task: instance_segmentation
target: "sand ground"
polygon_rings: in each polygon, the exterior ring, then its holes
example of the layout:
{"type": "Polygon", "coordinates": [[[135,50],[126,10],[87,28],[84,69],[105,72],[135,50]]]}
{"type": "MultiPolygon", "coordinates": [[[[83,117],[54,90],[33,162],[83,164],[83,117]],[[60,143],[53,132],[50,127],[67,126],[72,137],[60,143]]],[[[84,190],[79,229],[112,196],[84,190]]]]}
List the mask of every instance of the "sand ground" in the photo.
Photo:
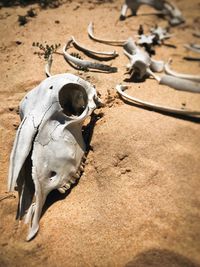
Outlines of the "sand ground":
{"type": "MultiPolygon", "coordinates": [[[[18,202],[17,194],[0,201],[0,266],[59,266],[103,266],[120,266],[145,267],[154,266],[165,267],[200,266],[200,135],[199,120],[192,120],[155,112],[124,103],[116,94],[115,86],[126,78],[125,72],[128,60],[123,54],[122,48],[104,45],[90,40],[87,35],[87,25],[92,20],[95,25],[95,34],[103,38],[122,39],[135,35],[140,24],[144,25],[146,30],[155,24],[166,26],[166,21],[154,15],[131,17],[122,22],[118,21],[122,0],[98,2],[94,0],[86,1],[69,1],[55,9],[38,10],[38,6],[0,8],[0,71],[1,75],[0,86],[0,198],[10,196],[7,190],[7,181],[9,158],[17,128],[20,122],[18,112],[19,102],[26,93],[44,79],[44,59],[33,54],[37,49],[31,46],[33,42],[59,43],[63,46],[72,34],[82,43],[96,50],[117,50],[120,56],[112,61],[112,65],[118,67],[118,72],[113,74],[77,71],[67,64],[61,55],[54,55],[52,74],[70,72],[81,76],[95,85],[106,105],[101,111],[103,116],[95,125],[91,143],[92,150],[88,154],[85,170],[77,186],[65,197],[54,191],[48,200],[49,207],[40,221],[40,230],[36,238],[30,242],[26,243],[27,226],[14,220],[18,202]],[[17,21],[18,15],[24,15],[30,7],[37,8],[37,17],[20,27],[17,21]]],[[[181,57],[195,54],[186,50],[182,45],[189,42],[199,43],[199,39],[193,36],[196,29],[200,29],[200,2],[196,0],[177,0],[176,4],[182,11],[186,19],[186,24],[170,29],[175,36],[168,41],[178,47],[176,49],[165,46],[156,47],[156,54],[153,58],[165,60],[173,56],[173,68],[181,72],[199,74],[200,66],[198,62],[185,61],[181,57]]],[[[184,104],[188,108],[200,110],[200,95],[176,91],[166,86],[158,85],[155,80],[148,79],[144,82],[130,85],[129,93],[146,100],[179,108],[184,104]]],[[[143,6],[138,13],[153,12],[151,8],[143,6]]]]}

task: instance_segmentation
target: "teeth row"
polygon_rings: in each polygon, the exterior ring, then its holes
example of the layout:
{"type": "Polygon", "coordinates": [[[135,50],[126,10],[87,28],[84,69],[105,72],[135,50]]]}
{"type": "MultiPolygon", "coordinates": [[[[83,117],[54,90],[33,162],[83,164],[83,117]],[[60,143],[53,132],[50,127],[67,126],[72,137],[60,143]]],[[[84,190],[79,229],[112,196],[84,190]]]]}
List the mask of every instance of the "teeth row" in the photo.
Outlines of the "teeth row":
{"type": "Polygon", "coordinates": [[[61,187],[57,189],[60,193],[64,194],[69,188],[70,190],[71,184],[75,184],[76,180],[80,178],[80,175],[82,171],[83,173],[85,164],[86,163],[82,162],[86,160],[86,156],[84,155],[82,159],[82,161],[79,167],[79,168],[78,172],[74,175],[73,176],[70,180],[61,187]]]}

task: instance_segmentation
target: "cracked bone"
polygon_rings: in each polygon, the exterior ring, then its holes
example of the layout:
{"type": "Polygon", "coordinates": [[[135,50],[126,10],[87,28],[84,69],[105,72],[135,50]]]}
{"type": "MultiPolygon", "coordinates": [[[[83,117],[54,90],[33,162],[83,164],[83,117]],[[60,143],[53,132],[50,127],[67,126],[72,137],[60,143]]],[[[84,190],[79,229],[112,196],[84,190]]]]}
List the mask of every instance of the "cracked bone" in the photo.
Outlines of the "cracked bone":
{"type": "Polygon", "coordinates": [[[146,101],[140,99],[129,95],[124,92],[127,88],[128,90],[128,86],[124,85],[117,85],[116,88],[117,91],[121,97],[127,99],[127,100],[145,107],[151,108],[151,109],[160,111],[165,112],[181,115],[184,115],[198,117],[200,116],[200,111],[191,110],[187,109],[181,109],[165,106],[160,105],[156,104],[146,101]]]}
{"type": "Polygon", "coordinates": [[[159,72],[163,70],[164,68],[164,63],[165,62],[152,60],[148,54],[137,46],[134,42],[132,38],[129,38],[125,44],[124,45],[124,53],[126,54],[130,61],[128,68],[131,77],[135,78],[139,80],[145,79],[146,77],[151,76],[158,81],[158,83],[171,87],[177,90],[190,91],[188,92],[200,93],[200,83],[197,82],[168,75],[159,76],[153,72],[159,72]]]}
{"type": "Polygon", "coordinates": [[[20,109],[21,123],[17,131],[12,151],[10,157],[8,184],[9,191],[13,191],[16,186],[18,187],[19,200],[17,215],[17,219],[22,219],[27,212],[25,223],[29,222],[30,226],[27,241],[31,240],[37,233],[39,228],[39,222],[43,206],[47,196],[52,190],[61,188],[67,184],[78,171],[85,153],[85,145],[82,134],[82,126],[83,122],[101,102],[97,96],[96,90],[91,84],[75,75],[69,74],[59,74],[48,78],[28,93],[23,99],[20,104],[20,109]]]}
{"type": "Polygon", "coordinates": [[[121,10],[120,20],[124,20],[126,17],[127,10],[130,9],[132,13],[132,15],[136,15],[138,10],[141,5],[148,5],[154,8],[158,11],[159,11],[168,19],[169,23],[173,26],[178,25],[184,22],[184,19],[180,10],[176,7],[167,1],[163,0],[125,0],[121,10]]]}
{"type": "Polygon", "coordinates": [[[110,73],[115,72],[118,70],[116,69],[118,68],[107,65],[96,62],[86,61],[88,60],[83,60],[79,58],[73,56],[68,53],[67,52],[66,50],[68,49],[70,45],[73,41],[72,39],[70,40],[69,40],[67,44],[63,47],[63,51],[64,57],[65,57],[67,61],[71,62],[80,68],[84,69],[85,70],[91,69],[95,69],[110,73]]]}

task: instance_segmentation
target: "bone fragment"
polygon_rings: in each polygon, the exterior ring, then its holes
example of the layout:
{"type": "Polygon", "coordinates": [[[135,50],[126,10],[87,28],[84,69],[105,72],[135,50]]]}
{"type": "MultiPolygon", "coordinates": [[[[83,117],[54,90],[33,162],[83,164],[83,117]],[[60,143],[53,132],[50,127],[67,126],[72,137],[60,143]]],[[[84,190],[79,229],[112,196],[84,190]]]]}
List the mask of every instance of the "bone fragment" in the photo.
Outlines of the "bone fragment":
{"type": "Polygon", "coordinates": [[[200,76],[198,75],[192,75],[188,74],[180,73],[173,71],[170,67],[170,65],[172,61],[172,59],[168,59],[170,60],[164,65],[165,72],[170,75],[173,76],[178,77],[176,78],[181,78],[191,80],[198,82],[200,82],[200,76]]]}
{"type": "Polygon", "coordinates": [[[123,46],[123,44],[127,41],[125,40],[109,40],[101,39],[97,37],[95,37],[93,31],[94,27],[92,22],[90,22],[88,26],[88,34],[90,38],[98,42],[111,45],[116,46],[123,46]]]}
{"type": "Polygon", "coordinates": [[[74,45],[79,49],[84,52],[86,52],[90,54],[99,56],[100,55],[105,56],[109,58],[114,58],[118,56],[118,53],[116,51],[108,52],[102,52],[89,49],[82,45],[77,42],[73,36],[71,38],[73,42],[74,45]]]}
{"type": "Polygon", "coordinates": [[[95,69],[107,72],[116,72],[117,70],[117,68],[116,67],[112,67],[108,65],[97,63],[99,62],[92,62],[85,60],[80,59],[75,57],[71,55],[66,51],[69,46],[73,41],[71,40],[64,46],[63,51],[64,57],[69,61],[76,65],[77,66],[82,68],[86,70],[89,69],[95,69]]]}
{"type": "Polygon", "coordinates": [[[132,102],[146,107],[152,108],[153,110],[157,110],[171,113],[176,114],[186,115],[191,116],[200,116],[200,111],[196,111],[185,109],[179,109],[166,106],[164,106],[156,104],[139,99],[131,96],[125,93],[124,90],[125,90],[129,87],[128,86],[122,85],[117,85],[116,88],[117,92],[124,98],[127,99],[132,102]]]}

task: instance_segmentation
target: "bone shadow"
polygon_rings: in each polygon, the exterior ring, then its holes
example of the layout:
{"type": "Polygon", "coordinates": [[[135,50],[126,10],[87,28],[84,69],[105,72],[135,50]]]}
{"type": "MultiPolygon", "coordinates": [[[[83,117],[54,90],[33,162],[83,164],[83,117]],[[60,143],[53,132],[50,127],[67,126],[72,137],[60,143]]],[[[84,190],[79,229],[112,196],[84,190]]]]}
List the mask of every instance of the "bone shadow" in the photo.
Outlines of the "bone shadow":
{"type": "MultiPolygon", "coordinates": [[[[98,120],[101,116],[103,114],[98,114],[92,113],[90,121],[86,126],[83,126],[82,134],[86,147],[86,154],[85,152],[86,158],[90,150],[92,150],[92,149],[90,145],[92,138],[95,125],[98,120]]],[[[58,201],[65,199],[71,192],[75,186],[79,183],[79,179],[72,185],[70,186],[72,187],[63,194],[61,194],[58,190],[54,190],[50,192],[46,199],[42,212],[41,217],[42,218],[45,213],[51,205],[58,201]]],[[[80,178],[81,180],[81,177],[82,173],[81,173],[80,178]]]]}
{"type": "Polygon", "coordinates": [[[197,263],[186,257],[182,255],[166,249],[152,249],[141,253],[137,255],[131,261],[127,263],[124,267],[174,267],[200,267],[200,265],[197,263]]]}

